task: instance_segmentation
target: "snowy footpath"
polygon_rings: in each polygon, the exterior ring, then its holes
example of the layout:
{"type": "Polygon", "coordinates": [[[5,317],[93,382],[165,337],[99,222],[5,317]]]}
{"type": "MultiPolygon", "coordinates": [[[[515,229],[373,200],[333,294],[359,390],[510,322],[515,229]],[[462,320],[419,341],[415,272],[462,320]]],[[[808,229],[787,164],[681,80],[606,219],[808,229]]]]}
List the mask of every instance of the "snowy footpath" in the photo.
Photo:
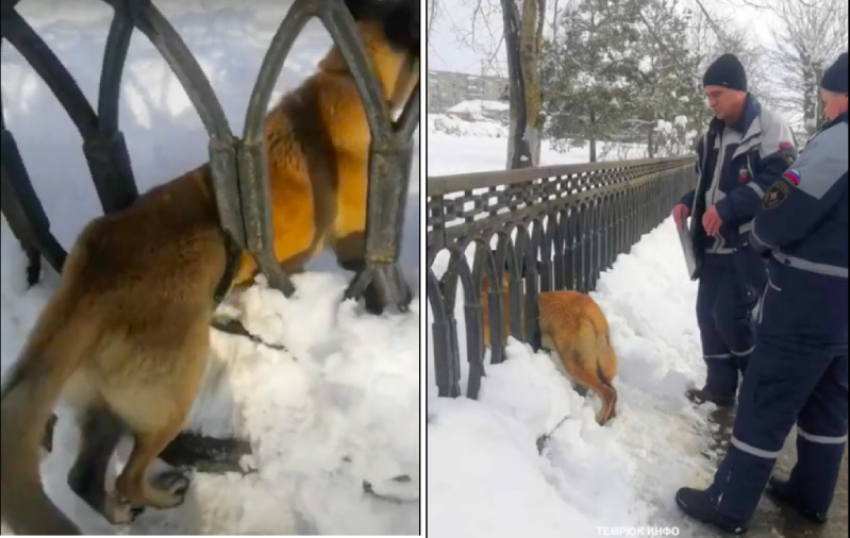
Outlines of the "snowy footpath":
{"type": "MultiPolygon", "coordinates": [[[[613,267],[602,274],[593,296],[608,318],[619,369],[614,384],[619,393],[618,416],[603,428],[593,418],[601,402],[591,393],[586,399],[578,395],[559,373],[549,356],[510,338],[505,363],[490,366],[488,352],[479,400],[438,398],[432,381],[428,388],[428,531],[435,538],[532,536],[538,538],[616,536],[618,532],[650,532],[691,537],[714,535],[682,517],[674,501],[675,490],[683,486],[704,486],[711,478],[720,452],[714,440],[719,427],[710,419],[711,405],[696,410],[682,395],[690,383],[702,384],[705,373],[695,313],[697,283],[689,280],[674,224],[669,218],[617,259],[613,267]],[[554,430],[541,455],[535,441],[554,430]]],[[[484,135],[453,136],[429,131],[428,168],[450,173],[491,169],[504,150],[505,139],[484,135]]],[[[586,148],[559,155],[546,143],[542,160],[545,165],[587,161],[586,148]]],[[[463,306],[459,301],[455,312],[460,350],[466,350],[463,306]]],[[[441,251],[432,267],[438,278],[445,272],[449,255],[441,251]]],[[[466,389],[467,362],[462,356],[462,390],[466,389]]],[[[428,353],[429,380],[433,380],[433,350],[428,353]]],[[[426,323],[430,331],[433,319],[428,306],[426,323]]],[[[473,248],[467,252],[471,264],[473,248]]]]}
{"type": "MultiPolygon", "coordinates": [[[[619,364],[614,384],[619,393],[618,416],[603,428],[593,419],[600,401],[591,393],[585,400],[568,385],[547,354],[533,352],[529,346],[510,338],[505,363],[486,366],[479,400],[436,398],[435,387],[429,387],[428,424],[428,532],[437,538],[534,536],[539,537],[594,537],[621,527],[651,527],[694,537],[703,531],[680,516],[673,500],[677,487],[704,484],[710,479],[718,454],[711,435],[717,427],[707,419],[711,405],[696,411],[682,395],[690,382],[701,382],[704,374],[694,310],[697,284],[688,280],[673,221],[668,220],[640,240],[627,254],[620,255],[612,269],[602,274],[595,292],[590,293],[606,314],[619,364]],[[536,438],[554,431],[541,454],[537,453],[536,438]]],[[[462,305],[456,311],[461,349],[466,349],[462,305]]],[[[445,269],[447,257],[438,258],[433,266],[438,277],[445,269]]],[[[462,386],[465,390],[467,365],[462,363],[462,386]]],[[[433,355],[429,355],[429,369],[433,373],[433,355]]]]}

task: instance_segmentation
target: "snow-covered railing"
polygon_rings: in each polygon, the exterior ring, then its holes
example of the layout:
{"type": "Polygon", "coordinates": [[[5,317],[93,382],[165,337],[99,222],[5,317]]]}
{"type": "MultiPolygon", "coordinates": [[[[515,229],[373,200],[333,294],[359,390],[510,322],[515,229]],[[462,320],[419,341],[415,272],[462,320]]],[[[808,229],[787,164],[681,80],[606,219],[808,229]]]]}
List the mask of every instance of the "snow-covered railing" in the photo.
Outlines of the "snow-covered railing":
{"type": "Polygon", "coordinates": [[[488,309],[492,364],[503,362],[501,272],[509,271],[509,325],[512,336],[537,348],[536,293],[555,289],[594,290],[600,272],[612,266],[618,254],[623,253],[667,217],[673,204],[694,183],[694,155],[668,159],[653,159],[546,167],[498,172],[486,172],[427,178],[427,295],[434,319],[432,327],[436,382],[439,396],[460,396],[461,365],[455,308],[459,282],[462,286],[466,335],[466,353],[469,369],[466,396],[476,399],[484,371],[484,346],[480,293],[483,274],[489,282],[488,309]],[[439,257],[443,275],[438,277],[434,266],[439,257]]]}
{"type": "MultiPolygon", "coordinates": [[[[270,285],[290,297],[295,288],[274,257],[267,167],[264,148],[263,125],[274,85],[293,44],[311,17],[320,19],[349,66],[363,103],[371,133],[366,231],[366,268],[353,278],[345,296],[359,299],[368,286],[378,286],[377,298],[406,311],[412,295],[398,265],[413,146],[413,134],[419,122],[419,84],[398,120],[393,122],[352,17],[342,0],[295,0],[272,39],[250,97],[242,138],[234,136],[220,103],[199,64],[175,29],[150,0],[103,0],[115,10],[105,46],[96,111],[63,64],[15,8],[20,0],[0,0],[3,39],[15,47],[44,81],[72,119],[83,139],[83,150],[104,214],[128,207],[139,197],[125,141],[117,122],[121,81],[133,29],[143,32],[175,73],[200,117],[208,135],[211,171],[221,223],[239,245],[254,254],[270,285]]],[[[56,271],[61,271],[67,253],[50,230],[50,222],[34,189],[14,139],[0,113],[0,171],[2,175],[2,212],[29,257],[28,281],[31,286],[39,281],[42,256],[56,271]]],[[[176,453],[172,459],[238,460],[242,448],[213,440],[181,436],[170,447],[176,453]]]]}
{"type": "MultiPolygon", "coordinates": [[[[372,135],[366,233],[367,267],[354,278],[346,296],[360,298],[366,287],[373,284],[383,288],[376,296],[405,309],[412,296],[398,266],[404,206],[407,196],[414,131],[419,121],[419,86],[398,121],[393,121],[382,97],[379,84],[372,73],[353,18],[342,0],[295,0],[273,38],[263,62],[251,96],[241,139],[232,133],[220,103],[202,69],[172,25],[163,16],[151,0],[102,0],[115,9],[105,48],[97,109],[92,107],[67,69],[15,8],[20,0],[2,0],[2,38],[14,46],[46,83],[72,119],[84,140],[83,149],[104,213],[112,212],[130,206],[138,195],[124,138],[118,126],[118,103],[124,64],[134,28],[144,33],[171,67],[199,114],[208,135],[212,176],[223,227],[256,257],[271,286],[290,296],[295,288],[274,258],[267,167],[264,150],[263,123],[274,85],[295,40],[311,17],[320,19],[339,48],[351,70],[362,99],[372,135]]],[[[2,211],[29,258],[28,279],[31,286],[39,280],[41,256],[59,272],[67,255],[50,230],[50,222],[36,194],[13,137],[2,121],[2,211]]]]}

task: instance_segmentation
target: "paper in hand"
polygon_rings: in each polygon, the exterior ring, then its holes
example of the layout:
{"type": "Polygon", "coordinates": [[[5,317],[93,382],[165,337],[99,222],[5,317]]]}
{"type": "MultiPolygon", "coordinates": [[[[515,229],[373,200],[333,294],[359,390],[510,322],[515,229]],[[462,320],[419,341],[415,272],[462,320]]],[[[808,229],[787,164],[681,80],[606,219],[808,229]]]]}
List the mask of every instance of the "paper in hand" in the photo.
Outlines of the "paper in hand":
{"type": "Polygon", "coordinates": [[[682,229],[677,231],[685,258],[689,278],[693,279],[697,267],[695,255],[693,248],[693,244],[687,221],[686,221],[682,229]]]}

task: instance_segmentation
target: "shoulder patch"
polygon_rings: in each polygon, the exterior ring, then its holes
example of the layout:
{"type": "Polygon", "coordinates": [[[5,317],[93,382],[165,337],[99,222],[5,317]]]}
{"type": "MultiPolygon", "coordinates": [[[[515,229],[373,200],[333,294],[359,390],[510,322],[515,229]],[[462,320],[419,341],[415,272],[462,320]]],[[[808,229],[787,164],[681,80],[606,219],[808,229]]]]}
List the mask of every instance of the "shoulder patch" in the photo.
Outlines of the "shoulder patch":
{"type": "Polygon", "coordinates": [[[799,173],[796,169],[789,169],[782,175],[790,181],[796,186],[799,186],[801,177],[799,173]]]}
{"type": "Polygon", "coordinates": [[[762,204],[764,210],[769,210],[774,209],[782,204],[788,197],[791,193],[792,189],[796,187],[796,183],[789,179],[786,172],[786,175],[784,175],[770,186],[765,193],[762,204]]]}

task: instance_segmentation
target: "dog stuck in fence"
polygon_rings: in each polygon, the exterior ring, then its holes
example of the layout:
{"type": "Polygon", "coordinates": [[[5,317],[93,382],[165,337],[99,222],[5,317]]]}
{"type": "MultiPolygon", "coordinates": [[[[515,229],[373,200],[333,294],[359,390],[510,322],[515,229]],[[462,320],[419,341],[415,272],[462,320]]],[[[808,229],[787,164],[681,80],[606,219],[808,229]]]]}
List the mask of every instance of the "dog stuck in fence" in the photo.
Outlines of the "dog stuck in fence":
{"type": "MultiPolygon", "coordinates": [[[[601,399],[602,406],[596,417],[598,423],[602,426],[616,415],[617,392],[611,383],[617,372],[617,361],[615,352],[611,344],[607,319],[598,305],[589,295],[569,290],[560,290],[537,293],[537,305],[541,347],[546,351],[556,353],[559,369],[570,381],[580,394],[585,395],[588,388],[601,399]]],[[[489,307],[490,281],[484,272],[480,290],[480,303],[482,311],[483,339],[486,348],[492,347],[490,328],[489,307]]],[[[500,289],[502,300],[502,340],[504,345],[511,334],[509,310],[509,275],[507,266],[503,269],[500,289]]],[[[520,326],[524,327],[525,309],[520,307],[520,326]]],[[[525,277],[525,261],[521,265],[521,277],[525,277]]]]}
{"type": "MultiPolygon", "coordinates": [[[[149,478],[149,466],[181,430],[200,387],[210,351],[210,323],[219,299],[234,285],[249,281],[256,271],[253,259],[233,245],[222,232],[208,164],[143,193],[129,209],[98,217],[85,226],[68,254],[57,289],[42,311],[0,393],[0,507],[3,519],[15,534],[81,534],[81,530],[46,496],[40,477],[40,446],[54,407],[63,396],[77,413],[82,436],[78,456],[67,477],[72,490],[113,524],[129,524],[143,507],[171,508],[182,504],[190,480],[177,470],[149,478]],[[104,482],[110,457],[125,432],[134,438],[133,451],[112,492],[107,493],[104,482]]],[[[299,270],[325,244],[332,245],[341,266],[363,265],[370,132],[358,90],[337,46],[333,46],[314,74],[286,96],[269,112],[265,126],[276,257],[288,272],[299,270]]],[[[396,113],[411,95],[419,76],[419,4],[417,0],[352,1],[345,1],[353,15],[384,96],[396,113]]]]}

